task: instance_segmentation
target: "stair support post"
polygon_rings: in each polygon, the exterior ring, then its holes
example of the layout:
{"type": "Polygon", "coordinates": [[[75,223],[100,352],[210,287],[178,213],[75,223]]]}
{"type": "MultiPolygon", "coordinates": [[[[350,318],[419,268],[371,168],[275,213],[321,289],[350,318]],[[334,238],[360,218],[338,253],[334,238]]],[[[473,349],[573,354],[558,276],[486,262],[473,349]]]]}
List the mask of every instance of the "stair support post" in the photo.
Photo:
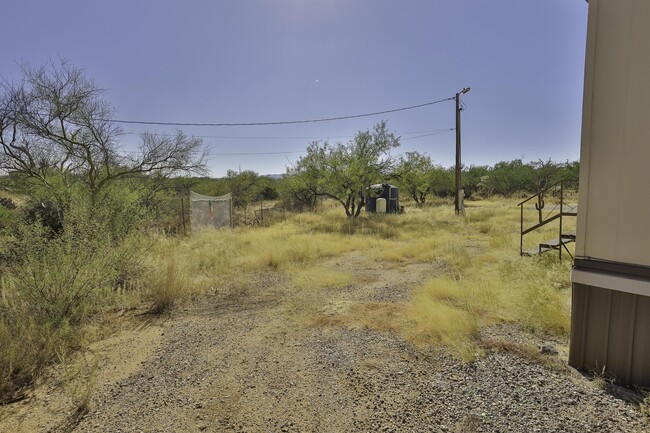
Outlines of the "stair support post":
{"type": "Polygon", "coordinates": [[[562,236],[563,234],[563,181],[560,181],[560,207],[559,230],[559,239],[560,243],[559,252],[559,260],[561,263],[562,257],[562,250],[564,245],[564,241],[562,236]]]}
{"type": "Polygon", "coordinates": [[[523,204],[520,204],[520,252],[520,256],[523,256],[523,234],[524,236],[523,229],[523,204]]]}

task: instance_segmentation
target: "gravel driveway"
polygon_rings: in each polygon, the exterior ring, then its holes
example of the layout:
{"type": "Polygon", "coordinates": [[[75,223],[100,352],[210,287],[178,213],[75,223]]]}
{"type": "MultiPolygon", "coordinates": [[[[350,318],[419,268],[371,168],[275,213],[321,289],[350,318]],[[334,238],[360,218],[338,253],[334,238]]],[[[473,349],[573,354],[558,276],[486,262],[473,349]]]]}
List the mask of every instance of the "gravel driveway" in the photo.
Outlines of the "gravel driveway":
{"type": "Polygon", "coordinates": [[[363,329],[327,328],[301,325],[285,317],[281,304],[269,297],[266,301],[258,299],[227,306],[217,299],[205,301],[200,307],[181,318],[168,321],[164,328],[164,344],[135,374],[108,387],[96,396],[93,410],[75,429],[80,432],[458,432],[642,432],[646,426],[637,406],[611,396],[577,373],[557,371],[505,351],[489,353],[472,363],[462,363],[438,349],[419,349],[394,336],[363,329]]]}
{"type": "MultiPolygon", "coordinates": [[[[22,419],[12,410],[0,424],[0,431],[123,432],[551,432],[644,432],[648,428],[636,405],[615,397],[578,373],[566,368],[552,368],[508,350],[491,350],[471,363],[463,363],[436,347],[416,347],[397,336],[358,327],[313,325],[295,318],[296,294],[283,289],[282,277],[275,275],[260,276],[253,289],[237,295],[217,294],[201,297],[174,312],[152,331],[145,328],[128,332],[128,339],[105,347],[103,371],[116,371],[116,375],[104,374],[93,396],[90,411],[80,419],[66,416],[64,410],[35,411],[36,406],[58,400],[50,392],[48,399],[23,403],[22,419]],[[148,339],[138,340],[138,334],[148,332],[148,339]]],[[[343,305],[363,299],[400,300],[408,297],[409,281],[396,288],[377,284],[328,292],[333,301],[343,305]]],[[[557,364],[562,365],[561,355],[551,354],[557,364]]],[[[521,333],[507,338],[521,339],[530,338],[521,333]]]]}

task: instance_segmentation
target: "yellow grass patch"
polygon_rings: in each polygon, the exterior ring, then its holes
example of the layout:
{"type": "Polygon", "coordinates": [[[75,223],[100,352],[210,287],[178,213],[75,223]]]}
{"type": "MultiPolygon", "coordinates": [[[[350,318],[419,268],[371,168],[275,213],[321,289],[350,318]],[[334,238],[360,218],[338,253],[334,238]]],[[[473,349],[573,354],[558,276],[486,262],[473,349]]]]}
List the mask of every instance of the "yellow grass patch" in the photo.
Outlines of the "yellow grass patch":
{"type": "Polygon", "coordinates": [[[291,273],[292,277],[292,282],[298,290],[307,290],[311,288],[331,288],[347,286],[353,282],[353,275],[324,267],[320,266],[315,266],[302,269],[297,269],[291,273]]]}
{"type": "MultiPolygon", "coordinates": [[[[180,274],[176,280],[167,277],[162,287],[170,286],[169,281],[183,281],[192,293],[213,289],[246,286],[247,276],[261,272],[277,272],[287,277],[287,313],[316,325],[360,327],[396,333],[417,344],[443,344],[462,359],[472,359],[483,347],[476,337],[481,327],[501,323],[513,323],[531,331],[566,336],[569,328],[569,260],[559,264],[555,254],[540,258],[519,258],[519,209],[514,200],[485,200],[478,202],[467,202],[465,217],[455,217],[452,206],[414,208],[401,215],[364,215],[356,220],[348,218],[337,207],[318,213],[298,214],[270,227],[242,228],[204,232],[182,240],[160,239],[151,258],[165,261],[169,251],[173,251],[173,272],[180,274]],[[380,276],[370,281],[363,278],[372,268],[395,273],[412,265],[437,263],[443,274],[424,278],[414,285],[409,300],[397,302],[368,302],[358,298],[354,302],[339,297],[344,295],[328,289],[355,285],[376,284],[380,276]],[[343,259],[353,253],[359,263],[342,271],[338,257],[343,259]]],[[[526,244],[557,236],[557,227],[548,227],[540,233],[528,236],[526,244]]],[[[399,277],[394,278],[386,284],[399,284],[399,277]]],[[[160,273],[172,272],[167,264],[160,273]]],[[[569,217],[566,223],[569,230],[573,223],[569,217]]]]}

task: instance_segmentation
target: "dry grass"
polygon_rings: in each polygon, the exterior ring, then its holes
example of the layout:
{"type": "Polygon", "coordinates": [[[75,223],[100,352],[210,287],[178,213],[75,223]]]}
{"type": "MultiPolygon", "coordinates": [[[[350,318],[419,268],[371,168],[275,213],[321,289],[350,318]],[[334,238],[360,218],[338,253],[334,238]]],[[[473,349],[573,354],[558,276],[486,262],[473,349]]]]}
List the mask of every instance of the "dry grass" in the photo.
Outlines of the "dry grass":
{"type": "Polygon", "coordinates": [[[515,354],[521,358],[526,359],[545,366],[550,369],[560,372],[566,372],[568,368],[567,364],[561,358],[544,354],[535,346],[531,343],[524,343],[501,337],[490,337],[481,339],[481,345],[486,351],[501,352],[507,352],[515,354]]]}
{"type": "MultiPolygon", "coordinates": [[[[102,295],[93,297],[79,314],[80,324],[87,328],[92,317],[112,309],[128,309],[143,303],[153,312],[160,313],[193,296],[208,292],[247,296],[254,290],[267,290],[266,285],[250,284],[257,276],[271,273],[280,286],[276,296],[283,296],[287,314],[296,320],[320,326],[364,327],[397,334],[417,344],[441,344],[462,359],[470,360],[491,346],[477,337],[482,327],[503,323],[513,324],[531,332],[567,337],[569,327],[569,259],[559,265],[555,255],[539,258],[519,258],[519,210],[514,201],[502,200],[467,202],[465,217],[456,217],[450,204],[439,207],[409,208],[404,215],[364,215],[356,220],[347,219],[337,206],[318,213],[298,214],[272,226],[205,231],[187,238],[158,238],[148,253],[148,270],[123,286],[103,288],[102,295]],[[400,285],[400,275],[417,266],[433,272],[411,282],[409,299],[396,301],[370,301],[354,293],[367,287],[400,285]],[[358,261],[352,266],[345,262],[352,256],[358,261]]],[[[73,350],[84,345],[84,332],[66,322],[56,328],[44,325],[28,312],[29,303],[18,303],[12,295],[16,290],[3,277],[0,281],[0,342],[3,352],[0,374],[0,395],[9,395],[30,383],[44,365],[53,362],[59,346],[73,350]]],[[[558,228],[548,227],[543,233],[528,236],[527,243],[554,237],[558,228]]],[[[52,269],[68,275],[58,259],[52,269]]],[[[80,391],[79,406],[84,407],[87,393],[80,391]]],[[[87,265],[89,273],[96,267],[87,265]]]]}
{"type": "Polygon", "coordinates": [[[73,404],[75,409],[75,414],[83,415],[89,411],[93,394],[97,386],[97,382],[99,369],[99,360],[95,353],[88,351],[83,351],[74,355],[72,360],[68,359],[65,352],[60,352],[57,354],[59,358],[56,371],[60,384],[63,388],[73,404]]]}
{"type": "Polygon", "coordinates": [[[166,268],[152,267],[145,277],[145,282],[144,299],[149,302],[151,313],[156,314],[167,312],[173,307],[176,302],[185,298],[189,292],[189,288],[184,270],[178,269],[175,256],[161,260],[161,264],[166,268]]]}
{"type": "Polygon", "coordinates": [[[344,273],[321,266],[311,266],[304,268],[299,268],[291,272],[292,276],[292,283],[299,291],[308,290],[312,288],[330,288],[343,287],[349,285],[353,282],[353,274],[344,273]]]}
{"type": "MultiPolygon", "coordinates": [[[[337,207],[320,213],[297,214],[271,227],[240,228],[232,230],[207,231],[186,239],[160,239],[153,251],[153,263],[167,263],[165,272],[157,272],[159,280],[148,283],[153,304],[165,307],[190,294],[229,289],[236,286],[244,286],[248,275],[261,272],[274,272],[286,276],[289,294],[288,312],[316,324],[368,328],[397,333],[418,344],[443,344],[462,359],[471,359],[485,348],[476,336],[482,327],[502,323],[512,323],[532,332],[566,337],[569,327],[569,260],[557,264],[556,255],[539,258],[519,258],[519,211],[515,201],[501,200],[468,203],[464,217],[455,217],[452,206],[415,208],[402,215],[366,215],[356,220],[347,219],[337,207]],[[344,257],[353,251],[370,266],[398,269],[411,264],[438,263],[444,275],[428,278],[414,288],[409,302],[358,302],[328,311],[322,306],[336,302],[330,289],[364,284],[363,278],[349,270],[344,272],[327,258],[344,257]]],[[[554,229],[549,228],[538,237],[547,238],[554,229]]]]}
{"type": "Polygon", "coordinates": [[[14,310],[9,314],[3,314],[0,318],[0,344],[3,353],[0,362],[0,405],[15,398],[22,398],[24,388],[31,383],[34,378],[38,376],[44,367],[53,361],[58,348],[67,346],[69,340],[77,341],[78,337],[76,333],[69,329],[62,330],[58,332],[48,327],[41,326],[35,318],[31,317],[26,310],[14,310]]]}
{"type": "MultiPolygon", "coordinates": [[[[303,271],[309,264],[324,258],[339,256],[347,252],[368,249],[377,242],[371,236],[346,234],[350,224],[345,217],[341,220],[335,216],[334,221],[330,224],[326,215],[303,214],[296,216],[288,221],[270,227],[240,228],[229,230],[203,231],[199,235],[184,239],[175,239],[161,238],[154,249],[152,257],[153,262],[165,261],[167,255],[173,252],[176,270],[185,276],[189,292],[194,293],[227,286],[235,279],[249,273],[264,271],[275,271],[293,274],[308,285],[311,278],[303,271]]],[[[321,268],[313,272],[322,272],[321,268]]]]}

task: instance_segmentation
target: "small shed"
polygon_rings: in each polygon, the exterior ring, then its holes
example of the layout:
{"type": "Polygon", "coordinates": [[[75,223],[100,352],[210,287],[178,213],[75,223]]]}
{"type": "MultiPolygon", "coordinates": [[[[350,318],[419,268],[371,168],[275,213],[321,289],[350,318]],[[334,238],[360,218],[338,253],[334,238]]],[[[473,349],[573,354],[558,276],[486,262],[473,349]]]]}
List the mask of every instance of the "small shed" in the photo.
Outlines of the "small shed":
{"type": "Polygon", "coordinates": [[[376,184],[371,186],[367,189],[366,202],[366,206],[365,208],[367,212],[376,213],[377,211],[377,199],[385,199],[386,203],[386,213],[395,213],[399,212],[399,188],[393,185],[387,184],[376,184]]]}

